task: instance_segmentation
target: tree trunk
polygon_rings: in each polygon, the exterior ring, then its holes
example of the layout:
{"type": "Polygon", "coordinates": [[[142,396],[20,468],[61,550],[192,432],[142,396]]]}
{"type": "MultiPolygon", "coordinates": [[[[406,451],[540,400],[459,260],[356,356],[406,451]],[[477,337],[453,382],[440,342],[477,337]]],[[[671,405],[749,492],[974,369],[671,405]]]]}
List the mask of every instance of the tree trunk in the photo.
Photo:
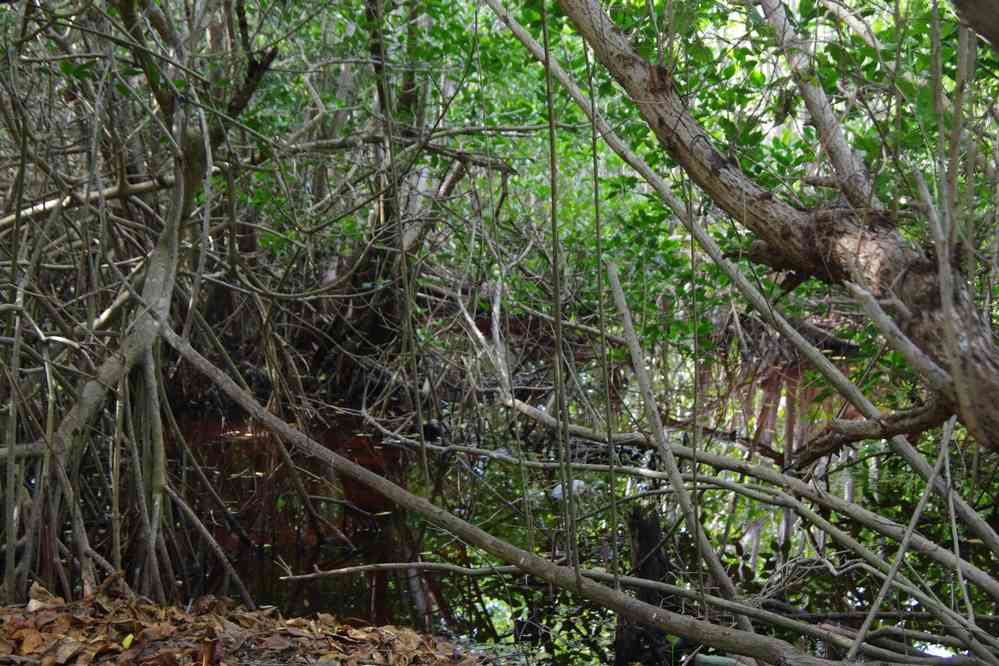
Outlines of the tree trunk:
{"type": "MultiPolygon", "coordinates": [[[[658,627],[647,625],[619,615],[615,644],[615,666],[629,666],[636,663],[645,666],[668,666],[674,662],[672,655],[672,645],[665,631],[658,627]]],[[[629,521],[629,528],[632,546],[632,568],[638,577],[663,583],[670,570],[662,549],[663,545],[663,532],[657,516],[651,510],[647,516],[642,508],[635,506],[629,521]]],[[[648,588],[639,588],[637,596],[641,601],[656,606],[663,605],[665,595],[660,591],[648,588]]]]}

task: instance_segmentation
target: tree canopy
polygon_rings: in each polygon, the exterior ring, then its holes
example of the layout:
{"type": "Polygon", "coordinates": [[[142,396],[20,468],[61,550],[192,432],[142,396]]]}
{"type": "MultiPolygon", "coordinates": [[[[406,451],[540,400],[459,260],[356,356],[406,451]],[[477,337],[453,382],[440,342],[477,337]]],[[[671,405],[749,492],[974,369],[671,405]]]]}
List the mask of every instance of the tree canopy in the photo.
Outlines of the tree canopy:
{"type": "Polygon", "coordinates": [[[725,658],[794,665],[857,660],[899,663],[999,664],[999,352],[993,332],[999,268],[999,7],[995,0],[707,0],[467,2],[404,0],[48,3],[0,4],[4,60],[0,72],[0,270],[3,274],[3,590],[8,603],[23,601],[33,580],[72,598],[92,594],[107,576],[164,604],[216,591],[300,613],[322,606],[457,635],[501,649],[538,649],[543,663],[664,663],[682,643],[725,658]]]}

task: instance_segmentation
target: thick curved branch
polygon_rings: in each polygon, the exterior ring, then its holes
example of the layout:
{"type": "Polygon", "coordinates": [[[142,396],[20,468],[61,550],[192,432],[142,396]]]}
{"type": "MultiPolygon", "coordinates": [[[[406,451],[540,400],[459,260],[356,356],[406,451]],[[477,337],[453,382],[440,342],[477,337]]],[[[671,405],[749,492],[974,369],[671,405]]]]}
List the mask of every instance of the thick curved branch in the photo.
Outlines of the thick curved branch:
{"type": "MultiPolygon", "coordinates": [[[[596,125],[607,144],[643,177],[684,224],[717,264],[725,271],[757,311],[784,336],[862,413],[871,418],[880,418],[880,412],[837,368],[784,319],[732,263],[725,259],[713,238],[693,219],[687,216],[683,205],[672,193],[664,181],[649,166],[630,151],[556,62],[551,62],[552,71],[577,103],[596,125]]],[[[993,552],[999,554],[999,535],[964,498],[954,494],[949,486],[938,477],[933,486],[942,497],[954,497],[956,511],[964,522],[984,541],[993,552]]],[[[496,0],[485,0],[496,14],[539,61],[543,61],[543,50],[496,0]]],[[[930,465],[922,455],[902,437],[896,436],[889,440],[892,449],[901,456],[925,479],[931,478],[930,465]]],[[[928,298],[935,298],[938,292],[935,282],[927,277],[928,298]]],[[[854,253],[859,254],[859,249],[854,246],[854,253]]],[[[832,223],[838,218],[830,217],[832,223]]]]}
{"type": "Polygon", "coordinates": [[[834,453],[847,444],[864,440],[885,439],[898,435],[916,435],[930,429],[941,425],[953,412],[946,405],[938,401],[918,408],[887,414],[878,419],[832,419],[823,430],[796,453],[791,464],[792,469],[802,470],[824,456],[834,453]]]}
{"type": "Polygon", "coordinates": [[[670,72],[641,58],[595,0],[558,0],[561,7],[607,69],[628,94],[665,149],[716,204],[759,236],[770,248],[784,256],[786,266],[832,282],[848,280],[863,286],[878,298],[896,297],[904,306],[896,315],[901,330],[927,355],[946,368],[949,355],[943,335],[948,319],[966,335],[962,370],[970,398],[959,410],[961,421],[978,441],[989,448],[999,449],[999,407],[990,396],[999,395],[999,351],[993,343],[989,329],[979,315],[966,284],[955,284],[952,317],[947,317],[942,308],[935,261],[905,241],[890,225],[879,223],[885,217],[879,211],[852,211],[848,209],[818,209],[808,213],[782,202],[748,178],[734,161],[724,157],[712,145],[708,134],[688,112],[670,72]]]}

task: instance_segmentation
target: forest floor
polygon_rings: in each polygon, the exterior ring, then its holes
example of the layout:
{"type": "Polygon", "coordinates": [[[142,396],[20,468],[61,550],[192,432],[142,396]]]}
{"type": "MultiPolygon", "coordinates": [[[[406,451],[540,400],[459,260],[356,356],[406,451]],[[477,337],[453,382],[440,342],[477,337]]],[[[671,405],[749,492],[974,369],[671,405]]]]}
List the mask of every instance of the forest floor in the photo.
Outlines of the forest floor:
{"type": "Polygon", "coordinates": [[[93,664],[135,664],[143,666],[258,666],[308,664],[328,666],[396,665],[411,666],[476,666],[487,662],[447,641],[396,626],[358,628],[341,623],[332,615],[321,613],[311,618],[284,618],[274,609],[248,611],[231,601],[209,596],[198,599],[187,608],[160,606],[135,595],[110,592],[113,581],[107,581],[97,593],[81,601],[67,602],[35,583],[32,587],[27,605],[0,607],[0,664],[78,665],[93,664]]]}

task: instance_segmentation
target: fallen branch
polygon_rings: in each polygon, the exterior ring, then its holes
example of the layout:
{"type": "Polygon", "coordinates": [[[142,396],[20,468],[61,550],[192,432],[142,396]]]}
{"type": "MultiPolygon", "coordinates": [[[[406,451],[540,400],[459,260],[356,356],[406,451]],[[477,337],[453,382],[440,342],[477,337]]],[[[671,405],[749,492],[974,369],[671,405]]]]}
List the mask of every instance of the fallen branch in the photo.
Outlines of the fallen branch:
{"type": "MultiPolygon", "coordinates": [[[[820,627],[783,614],[765,610],[753,605],[735,602],[699,591],[633,576],[618,576],[621,585],[632,588],[647,588],[694,601],[704,601],[720,610],[741,614],[772,626],[796,632],[847,649],[851,643],[853,636],[820,627]]],[[[353,566],[304,574],[284,576],[280,579],[289,582],[300,582],[316,580],[323,578],[376,572],[405,571],[417,571],[478,577],[501,575],[515,575],[522,572],[515,566],[492,566],[472,568],[447,563],[431,562],[401,562],[397,563],[381,563],[353,566]]],[[[906,663],[931,665],[940,664],[950,665],[979,663],[976,659],[963,657],[953,658],[927,656],[922,657],[863,644],[860,651],[868,657],[906,663]]],[[[581,568],[581,575],[592,580],[613,583],[615,579],[611,573],[581,568]]]]}
{"type": "Polygon", "coordinates": [[[365,468],[328,449],[268,411],[231,379],[194,349],[189,342],[161,323],[160,333],[170,346],[207,377],[254,418],[302,452],[324,462],[337,472],[353,479],[380,493],[401,507],[421,514],[430,521],[466,542],[483,550],[529,574],[536,576],[558,587],[575,592],[595,603],[636,621],[661,628],[671,634],[685,637],[730,654],[740,654],[783,666],[817,666],[836,663],[804,654],[783,640],[764,636],[678,614],[640,601],[606,586],[587,579],[578,579],[571,568],[557,565],[494,536],[365,468]]]}

